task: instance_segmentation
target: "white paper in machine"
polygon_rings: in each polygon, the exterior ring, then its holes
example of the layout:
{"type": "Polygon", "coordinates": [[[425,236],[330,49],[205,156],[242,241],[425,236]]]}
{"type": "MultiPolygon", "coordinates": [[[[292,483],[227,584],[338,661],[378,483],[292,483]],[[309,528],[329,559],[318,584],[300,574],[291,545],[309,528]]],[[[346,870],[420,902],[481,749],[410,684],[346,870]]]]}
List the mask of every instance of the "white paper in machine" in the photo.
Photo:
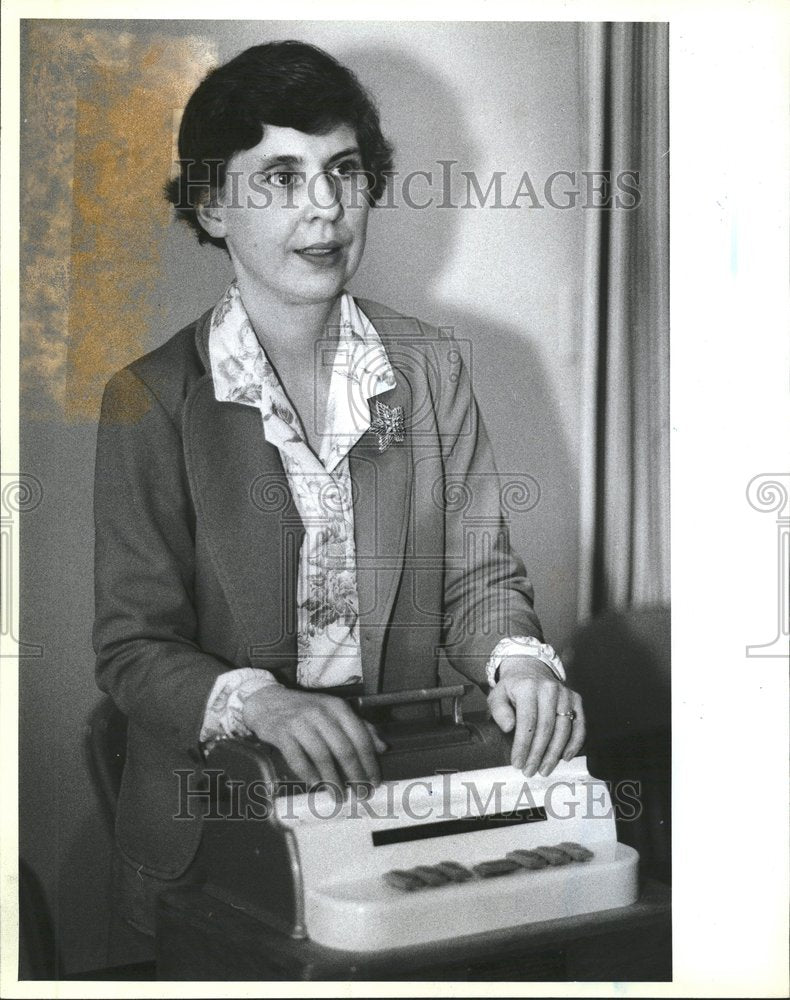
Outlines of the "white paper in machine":
{"type": "Polygon", "coordinates": [[[207,764],[225,793],[225,806],[206,822],[202,850],[208,878],[205,890],[293,937],[305,937],[330,948],[368,952],[404,947],[628,905],[638,896],[638,854],[617,841],[613,808],[606,783],[589,776],[584,756],[559,764],[550,776],[529,778],[509,764],[510,741],[491,720],[462,719],[459,700],[466,690],[462,685],[437,690],[368,696],[357,701],[362,713],[376,718],[390,750],[379,759],[385,780],[368,798],[352,795],[341,801],[329,790],[271,795],[283,769],[263,745],[240,741],[220,741],[210,753],[207,764]],[[408,723],[379,721],[393,705],[430,703],[437,708],[434,720],[408,723]],[[452,714],[445,718],[439,709],[442,699],[453,701],[452,714]]]}

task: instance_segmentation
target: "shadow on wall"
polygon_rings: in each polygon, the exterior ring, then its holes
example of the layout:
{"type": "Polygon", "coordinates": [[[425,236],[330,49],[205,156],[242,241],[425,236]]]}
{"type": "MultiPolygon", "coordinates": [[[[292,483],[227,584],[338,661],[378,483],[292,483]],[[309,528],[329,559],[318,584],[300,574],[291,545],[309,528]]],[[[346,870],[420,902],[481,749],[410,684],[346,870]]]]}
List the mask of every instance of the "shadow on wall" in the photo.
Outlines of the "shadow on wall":
{"type": "MultiPolygon", "coordinates": [[[[456,336],[472,341],[472,380],[502,473],[528,474],[538,482],[541,495],[536,508],[511,515],[512,545],[523,556],[536,589],[538,609],[548,636],[560,644],[576,623],[578,524],[578,471],[571,457],[555,395],[535,340],[534,329],[494,321],[483,311],[470,311],[441,296],[442,278],[450,272],[468,217],[486,209],[390,209],[380,206],[371,212],[366,255],[352,286],[355,292],[442,327],[452,327],[456,336]]],[[[466,202],[466,184],[460,179],[460,170],[479,171],[481,157],[459,97],[448,84],[416,59],[387,50],[368,47],[343,50],[337,56],[353,68],[378,99],[386,134],[396,138],[395,161],[398,186],[411,170],[441,171],[440,160],[457,160],[449,201],[456,205],[466,202]]],[[[479,281],[486,288],[481,303],[496,295],[497,275],[480,270],[479,281]]],[[[427,200],[426,187],[414,183],[414,200],[427,200]]],[[[513,302],[514,313],[525,305],[513,302]]]]}

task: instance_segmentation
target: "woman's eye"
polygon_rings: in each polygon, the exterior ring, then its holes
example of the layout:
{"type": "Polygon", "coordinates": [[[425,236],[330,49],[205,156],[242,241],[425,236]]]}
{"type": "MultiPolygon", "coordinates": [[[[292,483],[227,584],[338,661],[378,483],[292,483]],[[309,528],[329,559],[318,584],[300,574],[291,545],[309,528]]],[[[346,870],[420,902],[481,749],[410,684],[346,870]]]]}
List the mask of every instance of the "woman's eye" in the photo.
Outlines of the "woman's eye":
{"type": "Polygon", "coordinates": [[[284,171],[277,171],[261,175],[265,182],[277,187],[289,187],[296,183],[299,178],[298,174],[294,172],[284,171]]]}
{"type": "Polygon", "coordinates": [[[342,177],[346,177],[361,170],[361,166],[357,161],[351,160],[347,160],[337,165],[334,169],[337,174],[342,177]]]}

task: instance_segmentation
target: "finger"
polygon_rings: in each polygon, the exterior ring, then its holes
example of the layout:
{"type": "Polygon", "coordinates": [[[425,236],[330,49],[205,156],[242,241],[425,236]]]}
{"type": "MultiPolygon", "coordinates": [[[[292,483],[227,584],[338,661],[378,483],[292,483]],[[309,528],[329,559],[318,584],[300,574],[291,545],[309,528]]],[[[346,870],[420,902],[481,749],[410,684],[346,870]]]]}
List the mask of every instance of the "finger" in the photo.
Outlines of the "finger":
{"type": "Polygon", "coordinates": [[[328,705],[328,711],[323,722],[325,735],[332,744],[338,765],[350,781],[361,781],[376,784],[380,783],[380,773],[372,736],[367,726],[344,702],[334,699],[328,705]]]}
{"type": "Polygon", "coordinates": [[[562,758],[567,761],[578,755],[586,739],[586,720],[581,696],[575,692],[571,692],[572,696],[572,706],[575,713],[575,717],[573,723],[572,733],[562,758]]]}
{"type": "Polygon", "coordinates": [[[514,691],[515,707],[515,731],[511,759],[512,765],[522,771],[526,765],[527,755],[531,748],[536,729],[538,716],[537,689],[533,683],[519,685],[514,691]]]}
{"type": "Polygon", "coordinates": [[[385,752],[388,750],[388,746],[381,738],[375,727],[372,723],[365,721],[365,725],[373,742],[375,751],[380,754],[385,752]]]}
{"type": "Polygon", "coordinates": [[[333,752],[320,731],[314,728],[304,727],[299,734],[298,740],[304,752],[308,755],[319,775],[319,780],[328,784],[335,788],[342,797],[343,791],[343,783],[337,769],[333,752]]]}
{"type": "Polygon", "coordinates": [[[554,731],[557,720],[556,709],[560,688],[555,684],[544,684],[538,689],[537,700],[538,712],[534,735],[524,769],[526,777],[531,777],[536,773],[538,765],[542,759],[554,731]]]}
{"type": "MultiPolygon", "coordinates": [[[[335,720],[332,716],[327,716],[318,721],[318,729],[332,753],[338,770],[346,782],[353,783],[365,782],[370,780],[368,771],[353,740],[335,720]]],[[[365,737],[369,740],[367,732],[365,737]]]]}
{"type": "Polygon", "coordinates": [[[373,738],[368,727],[344,702],[337,700],[336,704],[332,706],[334,718],[352,744],[364,770],[364,779],[375,785],[381,784],[381,773],[373,738]]]}
{"type": "Polygon", "coordinates": [[[568,713],[572,711],[572,692],[568,688],[561,690],[557,701],[554,730],[538,769],[541,775],[547,776],[556,766],[572,734],[574,720],[571,716],[559,713],[568,713]]]}
{"type": "Polygon", "coordinates": [[[294,739],[282,740],[277,748],[282,756],[289,770],[297,779],[309,785],[316,784],[321,780],[318,772],[308,757],[294,739]]]}
{"type": "Polygon", "coordinates": [[[497,685],[491,692],[488,697],[488,706],[492,717],[501,730],[506,733],[511,732],[515,725],[516,721],[516,716],[503,686],[497,685]]]}

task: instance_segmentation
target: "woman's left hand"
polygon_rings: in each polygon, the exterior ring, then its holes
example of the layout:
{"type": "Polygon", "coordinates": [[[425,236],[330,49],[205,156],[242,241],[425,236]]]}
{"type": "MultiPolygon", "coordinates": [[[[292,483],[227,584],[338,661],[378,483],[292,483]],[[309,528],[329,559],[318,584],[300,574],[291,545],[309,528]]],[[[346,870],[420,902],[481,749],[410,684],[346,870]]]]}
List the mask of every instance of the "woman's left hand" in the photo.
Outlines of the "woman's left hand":
{"type": "Polygon", "coordinates": [[[577,755],[583,744],[586,733],[581,697],[558,679],[551,669],[538,659],[527,656],[509,656],[502,660],[498,682],[489,695],[488,702],[491,715],[503,731],[510,732],[515,728],[511,759],[512,765],[524,771],[526,777],[531,777],[539,770],[542,775],[549,775],[561,757],[566,761],[577,755]]]}

